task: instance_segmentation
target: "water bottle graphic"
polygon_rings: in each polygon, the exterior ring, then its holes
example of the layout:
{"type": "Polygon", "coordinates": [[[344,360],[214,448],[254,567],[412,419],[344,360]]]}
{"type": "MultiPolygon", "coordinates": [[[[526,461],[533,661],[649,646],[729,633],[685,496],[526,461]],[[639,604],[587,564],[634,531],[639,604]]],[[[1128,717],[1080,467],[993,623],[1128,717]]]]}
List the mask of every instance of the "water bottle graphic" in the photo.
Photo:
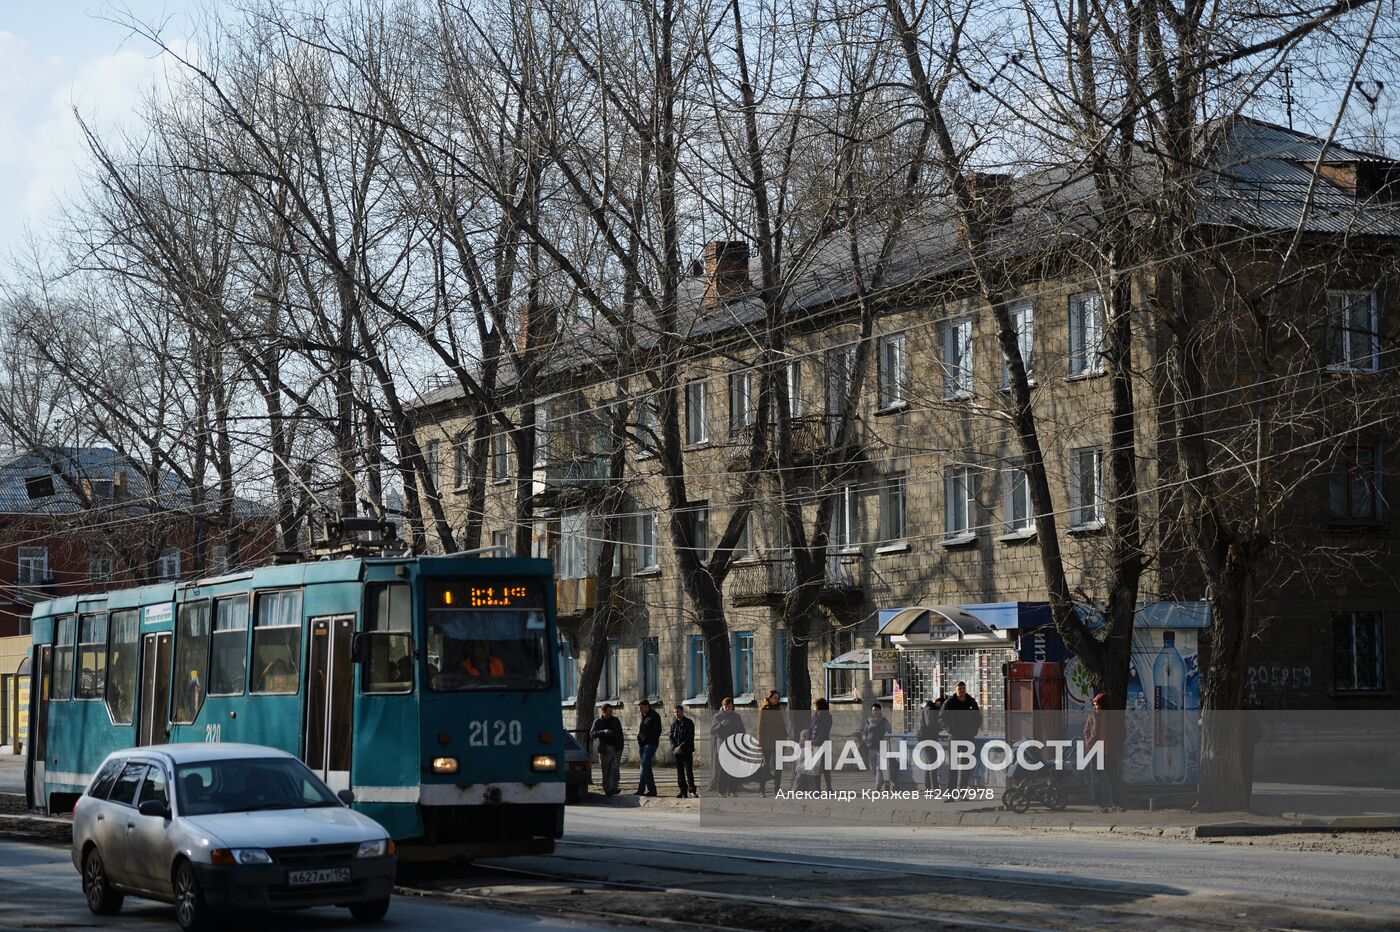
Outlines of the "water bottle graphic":
{"type": "Polygon", "coordinates": [[[1154,778],[1151,770],[1152,764],[1151,752],[1154,746],[1154,739],[1149,705],[1142,674],[1146,667],[1141,655],[1134,654],[1130,660],[1128,680],[1126,690],[1123,757],[1125,782],[1132,784],[1151,782],[1154,778]]]}
{"type": "Polygon", "coordinates": [[[1183,691],[1185,675],[1185,663],[1175,645],[1175,631],[1163,631],[1163,647],[1158,653],[1152,667],[1154,721],[1153,778],[1160,783],[1178,783],[1185,780],[1186,768],[1184,733],[1183,691]]]}

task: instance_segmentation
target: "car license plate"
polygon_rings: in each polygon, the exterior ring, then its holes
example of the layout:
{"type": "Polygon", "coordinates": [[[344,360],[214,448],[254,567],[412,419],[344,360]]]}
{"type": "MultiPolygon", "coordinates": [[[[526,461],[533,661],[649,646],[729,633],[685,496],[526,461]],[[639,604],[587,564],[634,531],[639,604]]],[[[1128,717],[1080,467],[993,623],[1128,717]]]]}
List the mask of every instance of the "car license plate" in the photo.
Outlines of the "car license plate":
{"type": "Polygon", "coordinates": [[[288,884],[293,886],[338,883],[348,882],[350,878],[350,868],[346,867],[292,871],[288,875],[288,884]]]}

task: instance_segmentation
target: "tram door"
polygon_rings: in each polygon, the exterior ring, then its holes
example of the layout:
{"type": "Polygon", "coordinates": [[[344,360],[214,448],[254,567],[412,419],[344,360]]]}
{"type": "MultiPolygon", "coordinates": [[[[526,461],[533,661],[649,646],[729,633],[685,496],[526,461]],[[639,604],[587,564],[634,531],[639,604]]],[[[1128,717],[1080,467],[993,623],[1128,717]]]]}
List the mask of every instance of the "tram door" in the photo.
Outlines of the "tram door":
{"type": "Polygon", "coordinates": [[[354,630],[353,615],[312,618],[309,623],[311,640],[304,733],[304,761],[334,790],[349,789],[353,704],[353,671],[351,649],[354,630]]]}
{"type": "Polygon", "coordinates": [[[138,745],[143,746],[167,743],[169,738],[168,707],[171,672],[171,633],[165,632],[145,635],[143,639],[138,745]]]}
{"type": "Polygon", "coordinates": [[[53,646],[44,645],[36,648],[33,666],[33,678],[30,695],[33,707],[29,728],[32,766],[30,781],[30,803],[39,809],[48,806],[44,790],[47,754],[47,719],[51,691],[53,646]]]}

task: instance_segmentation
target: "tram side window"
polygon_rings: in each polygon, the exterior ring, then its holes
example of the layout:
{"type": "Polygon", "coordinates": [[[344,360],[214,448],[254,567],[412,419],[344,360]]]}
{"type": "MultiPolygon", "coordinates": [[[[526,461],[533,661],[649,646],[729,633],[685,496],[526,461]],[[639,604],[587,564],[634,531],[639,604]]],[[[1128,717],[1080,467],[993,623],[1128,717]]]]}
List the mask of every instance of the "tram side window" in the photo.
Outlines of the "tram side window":
{"type": "Polygon", "coordinates": [[[106,702],[113,724],[130,725],[133,719],[138,670],[139,624],[139,610],[112,612],[109,625],[110,651],[107,666],[106,702]]]}
{"type": "Polygon", "coordinates": [[[53,659],[53,685],[51,695],[52,700],[67,700],[71,698],[73,679],[74,645],[76,629],[76,619],[72,616],[65,616],[56,620],[53,659]]]}
{"type": "Polygon", "coordinates": [[[253,679],[251,692],[257,694],[295,693],[298,689],[302,624],[301,591],[296,591],[259,593],[257,597],[252,642],[252,661],[253,679]]]}
{"type": "Polygon", "coordinates": [[[202,705],[207,692],[210,637],[210,607],[208,599],[184,604],[180,606],[176,630],[173,694],[171,723],[188,724],[194,721],[202,705]]]}
{"type": "Polygon", "coordinates": [[[244,595],[222,600],[217,601],[213,628],[210,695],[241,695],[245,689],[247,659],[248,597],[244,595]]]}
{"type": "Polygon", "coordinates": [[[361,688],[364,693],[409,693],[413,687],[410,586],[400,583],[368,586],[364,626],[367,649],[363,659],[361,688]]]}
{"type": "Polygon", "coordinates": [[[75,694],[76,698],[89,700],[102,698],[105,686],[107,657],[106,653],[108,616],[103,614],[80,615],[77,658],[78,680],[75,694]]]}

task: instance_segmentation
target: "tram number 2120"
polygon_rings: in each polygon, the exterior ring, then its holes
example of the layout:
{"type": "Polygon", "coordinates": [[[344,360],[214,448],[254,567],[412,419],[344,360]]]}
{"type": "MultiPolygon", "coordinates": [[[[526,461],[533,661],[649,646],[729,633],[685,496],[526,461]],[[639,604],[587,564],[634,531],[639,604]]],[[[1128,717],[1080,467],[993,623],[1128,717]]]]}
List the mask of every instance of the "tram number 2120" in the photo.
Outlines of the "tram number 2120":
{"type": "Polygon", "coordinates": [[[521,745],[522,740],[522,726],[519,720],[506,721],[502,720],[477,720],[468,722],[468,745],[472,747],[507,746],[521,745]]]}

